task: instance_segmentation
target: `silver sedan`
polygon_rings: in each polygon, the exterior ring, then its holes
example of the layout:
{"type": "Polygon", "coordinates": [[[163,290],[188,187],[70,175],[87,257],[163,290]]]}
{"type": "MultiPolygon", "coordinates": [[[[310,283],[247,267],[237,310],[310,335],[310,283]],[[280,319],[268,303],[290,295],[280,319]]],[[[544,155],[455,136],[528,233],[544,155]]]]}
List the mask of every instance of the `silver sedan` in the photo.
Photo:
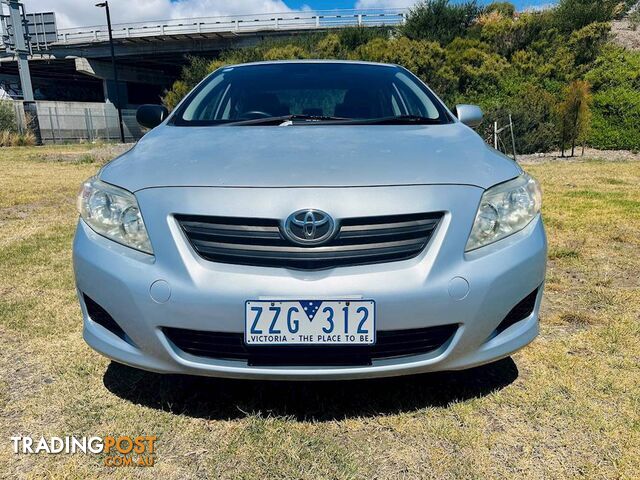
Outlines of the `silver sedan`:
{"type": "Polygon", "coordinates": [[[473,129],[483,118],[479,108],[461,104],[452,113],[425,84],[407,70],[394,65],[331,61],[285,61],[222,67],[202,81],[170,115],[162,106],[142,106],[137,121],[153,129],[137,145],[84,183],[78,201],[80,216],[73,248],[76,284],[84,318],[84,340],[97,351],[118,362],[151,371],[255,379],[349,379],[463,369],[498,360],[529,344],[538,334],[538,314],[544,283],[547,245],[540,212],[541,196],[538,184],[513,161],[487,146],[473,129]]]}

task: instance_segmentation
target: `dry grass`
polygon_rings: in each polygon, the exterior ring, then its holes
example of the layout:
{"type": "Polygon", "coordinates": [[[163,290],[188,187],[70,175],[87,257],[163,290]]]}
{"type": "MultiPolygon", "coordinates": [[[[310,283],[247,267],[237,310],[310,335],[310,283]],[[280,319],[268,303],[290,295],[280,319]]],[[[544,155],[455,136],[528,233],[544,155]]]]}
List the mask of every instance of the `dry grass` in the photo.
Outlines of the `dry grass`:
{"type": "Polygon", "coordinates": [[[35,145],[35,135],[31,132],[27,132],[21,135],[20,133],[3,130],[4,131],[0,131],[0,147],[21,146],[31,146],[35,145]]]}
{"type": "Polygon", "coordinates": [[[471,371],[383,380],[320,384],[243,382],[153,375],[112,364],[92,351],[82,342],[79,310],[74,296],[70,250],[75,220],[74,197],[80,181],[97,170],[99,164],[76,160],[93,152],[87,147],[2,149],[0,157],[0,477],[59,478],[131,477],[131,469],[108,470],[93,456],[17,456],[10,452],[9,435],[155,434],[159,435],[157,466],[134,472],[143,478],[181,479],[186,477],[263,479],[272,478],[407,478],[637,478],[640,467],[640,170],[635,162],[542,162],[527,168],[542,181],[551,254],[540,339],[510,359],[471,371]]]}

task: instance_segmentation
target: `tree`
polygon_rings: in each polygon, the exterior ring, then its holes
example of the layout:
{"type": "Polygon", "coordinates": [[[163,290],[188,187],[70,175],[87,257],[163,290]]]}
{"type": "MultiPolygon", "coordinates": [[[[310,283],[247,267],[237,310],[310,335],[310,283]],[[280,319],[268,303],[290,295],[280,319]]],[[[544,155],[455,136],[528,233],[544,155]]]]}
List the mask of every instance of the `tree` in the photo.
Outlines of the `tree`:
{"type": "Polygon", "coordinates": [[[559,113],[562,156],[564,156],[564,151],[568,142],[571,146],[571,156],[575,156],[575,146],[578,141],[582,143],[584,148],[584,144],[590,132],[591,124],[591,106],[592,102],[591,87],[587,81],[581,80],[575,80],[566,87],[564,93],[564,100],[559,106],[559,113]]]}
{"type": "Polygon", "coordinates": [[[457,37],[462,37],[466,35],[469,28],[481,13],[483,9],[473,0],[460,4],[451,4],[449,0],[422,0],[410,10],[405,24],[401,29],[401,33],[411,39],[416,40],[422,39],[436,41],[443,45],[447,44],[457,37]]]}
{"type": "Polygon", "coordinates": [[[479,16],[471,30],[484,41],[490,44],[494,51],[508,58],[514,53],[520,50],[535,48],[539,49],[541,41],[546,41],[546,37],[553,27],[551,10],[527,12],[521,13],[517,19],[505,16],[497,11],[488,11],[479,16]]]}
{"type": "Polygon", "coordinates": [[[491,13],[496,12],[505,17],[510,18],[514,17],[516,11],[515,7],[512,3],[504,1],[497,1],[490,4],[486,7],[486,13],[491,13]]]}
{"type": "Polygon", "coordinates": [[[576,67],[592,63],[596,58],[605,44],[609,37],[611,28],[611,24],[606,22],[594,22],[583,28],[572,33],[569,39],[569,46],[574,54],[576,67]]]}
{"type": "Polygon", "coordinates": [[[621,5],[620,0],[560,0],[560,1],[554,12],[556,24],[561,31],[567,33],[580,29],[594,22],[607,22],[611,21],[619,14],[621,5]]]}

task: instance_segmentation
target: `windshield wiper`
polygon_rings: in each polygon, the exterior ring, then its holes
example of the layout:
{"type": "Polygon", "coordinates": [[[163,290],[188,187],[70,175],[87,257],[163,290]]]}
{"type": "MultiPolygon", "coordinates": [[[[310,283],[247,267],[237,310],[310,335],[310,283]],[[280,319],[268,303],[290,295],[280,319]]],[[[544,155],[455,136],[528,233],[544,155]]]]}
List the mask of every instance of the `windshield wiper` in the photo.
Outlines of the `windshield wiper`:
{"type": "Polygon", "coordinates": [[[402,125],[406,124],[427,125],[434,125],[442,123],[440,119],[434,119],[426,117],[414,115],[405,115],[373,118],[369,119],[360,119],[330,116],[291,114],[293,115],[278,116],[227,122],[221,125],[231,126],[270,125],[294,124],[298,120],[304,123],[320,123],[332,125],[402,125]]]}
{"type": "Polygon", "coordinates": [[[440,124],[443,122],[439,119],[434,119],[432,118],[414,115],[402,115],[396,116],[382,117],[370,119],[353,119],[343,123],[349,124],[366,125],[398,125],[409,124],[432,125],[440,124]]]}
{"type": "Polygon", "coordinates": [[[253,119],[228,122],[228,123],[223,124],[227,126],[239,126],[262,125],[279,125],[290,120],[292,122],[298,120],[308,122],[341,121],[350,121],[351,119],[340,117],[316,115],[292,114],[291,115],[277,116],[253,119]]]}

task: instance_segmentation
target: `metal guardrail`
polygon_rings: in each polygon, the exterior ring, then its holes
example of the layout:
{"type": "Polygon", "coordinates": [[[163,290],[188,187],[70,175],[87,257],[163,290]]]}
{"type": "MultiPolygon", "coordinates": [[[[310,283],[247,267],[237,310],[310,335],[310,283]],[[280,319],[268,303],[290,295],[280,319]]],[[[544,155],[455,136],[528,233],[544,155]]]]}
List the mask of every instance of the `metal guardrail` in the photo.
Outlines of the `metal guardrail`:
{"type": "MultiPolygon", "coordinates": [[[[247,16],[206,17],[186,19],[166,20],[125,24],[113,24],[112,30],[114,39],[129,39],[155,37],[162,37],[216,34],[234,35],[265,31],[308,30],[335,28],[353,26],[394,26],[404,24],[408,9],[389,9],[341,10],[280,13],[282,14],[262,14],[247,16]]],[[[106,25],[59,29],[57,45],[65,45],[108,41],[108,33],[106,25]]]]}

